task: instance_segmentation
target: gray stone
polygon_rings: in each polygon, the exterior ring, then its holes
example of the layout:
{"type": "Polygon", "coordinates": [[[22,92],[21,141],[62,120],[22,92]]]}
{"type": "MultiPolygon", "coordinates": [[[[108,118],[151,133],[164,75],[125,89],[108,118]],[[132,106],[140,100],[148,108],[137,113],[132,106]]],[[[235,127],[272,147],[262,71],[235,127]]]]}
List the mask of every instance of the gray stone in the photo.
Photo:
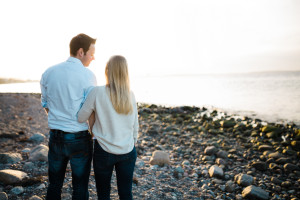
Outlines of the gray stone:
{"type": "Polygon", "coordinates": [[[221,150],[219,151],[218,151],[216,155],[217,155],[218,159],[219,158],[227,159],[228,157],[228,152],[221,150]]]}
{"type": "Polygon", "coordinates": [[[267,156],[270,158],[272,158],[276,159],[282,157],[282,155],[278,152],[274,152],[276,153],[271,153],[267,156]]]}
{"type": "Polygon", "coordinates": [[[44,200],[38,196],[34,195],[34,196],[31,197],[27,200],[44,200]]]}
{"type": "Polygon", "coordinates": [[[299,171],[299,167],[296,165],[289,163],[288,163],[284,165],[284,170],[288,171],[292,171],[296,170],[299,171]]]}
{"type": "Polygon", "coordinates": [[[34,166],[34,163],[30,162],[26,162],[23,167],[24,170],[29,170],[27,171],[33,170],[34,166]]]}
{"type": "Polygon", "coordinates": [[[205,148],[204,153],[204,154],[208,155],[212,155],[216,153],[218,151],[216,147],[214,146],[209,146],[205,148]]]}
{"type": "Polygon", "coordinates": [[[260,145],[258,148],[259,151],[264,151],[273,150],[273,147],[269,145],[260,145]]]}
{"type": "Polygon", "coordinates": [[[49,148],[46,146],[42,144],[39,145],[32,149],[29,156],[29,160],[34,161],[48,161],[48,154],[49,148]]]}
{"type": "Polygon", "coordinates": [[[13,194],[18,195],[24,192],[24,188],[20,186],[19,186],[12,188],[10,192],[13,194]]]}
{"type": "Polygon", "coordinates": [[[254,180],[252,176],[245,174],[240,174],[235,176],[235,181],[236,181],[238,185],[242,186],[246,186],[245,187],[250,185],[252,184],[254,180]]]}
{"type": "Polygon", "coordinates": [[[177,166],[175,169],[176,172],[180,173],[184,173],[184,170],[181,168],[183,167],[177,166]]]}
{"type": "Polygon", "coordinates": [[[226,191],[231,193],[234,192],[235,188],[235,185],[233,181],[229,180],[230,181],[227,181],[225,185],[225,189],[226,191]]]}
{"type": "Polygon", "coordinates": [[[0,200],[8,200],[8,196],[7,195],[5,192],[0,192],[0,200]]]}
{"type": "Polygon", "coordinates": [[[293,185],[292,184],[290,181],[285,181],[281,183],[281,186],[287,188],[293,185]]]}
{"type": "Polygon", "coordinates": [[[282,164],[291,163],[292,161],[292,159],[288,158],[280,158],[275,161],[277,164],[282,164]]]}
{"type": "Polygon", "coordinates": [[[35,134],[29,138],[29,141],[36,142],[43,142],[45,140],[45,136],[44,135],[40,133],[37,133],[35,134]]]}
{"type": "Polygon", "coordinates": [[[251,185],[251,186],[246,187],[242,192],[242,195],[244,198],[255,199],[268,200],[269,198],[269,193],[263,190],[262,188],[251,185]]]}
{"type": "Polygon", "coordinates": [[[272,177],[271,180],[272,183],[279,185],[281,185],[282,181],[279,179],[275,177],[272,177]]]}
{"type": "Polygon", "coordinates": [[[18,153],[1,153],[0,156],[0,163],[3,164],[13,164],[18,162],[22,160],[22,155],[18,153]]]}
{"type": "Polygon", "coordinates": [[[8,169],[4,169],[6,170],[0,170],[0,181],[4,183],[5,184],[12,184],[21,182],[27,175],[26,173],[21,171],[8,169]]]}
{"type": "Polygon", "coordinates": [[[267,163],[266,162],[258,161],[257,162],[253,162],[252,165],[255,169],[262,171],[265,171],[267,168],[267,163]]]}
{"type": "Polygon", "coordinates": [[[215,165],[214,165],[210,167],[209,171],[210,177],[223,177],[224,175],[223,169],[215,165]]]}
{"type": "Polygon", "coordinates": [[[45,183],[44,185],[43,183],[39,185],[36,189],[36,190],[45,189],[46,188],[45,183]]]}
{"type": "Polygon", "coordinates": [[[216,160],[216,164],[221,165],[226,165],[227,162],[225,162],[227,161],[221,158],[217,158],[216,160]]]}

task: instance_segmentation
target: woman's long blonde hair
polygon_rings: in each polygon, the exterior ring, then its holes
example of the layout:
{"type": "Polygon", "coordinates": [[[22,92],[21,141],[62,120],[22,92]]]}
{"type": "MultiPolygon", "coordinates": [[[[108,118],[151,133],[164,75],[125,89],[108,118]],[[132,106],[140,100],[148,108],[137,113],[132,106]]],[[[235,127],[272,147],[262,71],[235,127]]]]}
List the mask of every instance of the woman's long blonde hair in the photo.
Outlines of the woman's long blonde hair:
{"type": "Polygon", "coordinates": [[[126,59],[122,56],[118,55],[114,56],[112,56],[109,60],[106,65],[105,71],[106,81],[106,86],[109,92],[110,99],[114,108],[118,114],[126,114],[132,113],[133,109],[131,98],[130,89],[129,77],[128,72],[128,68],[126,59]]]}

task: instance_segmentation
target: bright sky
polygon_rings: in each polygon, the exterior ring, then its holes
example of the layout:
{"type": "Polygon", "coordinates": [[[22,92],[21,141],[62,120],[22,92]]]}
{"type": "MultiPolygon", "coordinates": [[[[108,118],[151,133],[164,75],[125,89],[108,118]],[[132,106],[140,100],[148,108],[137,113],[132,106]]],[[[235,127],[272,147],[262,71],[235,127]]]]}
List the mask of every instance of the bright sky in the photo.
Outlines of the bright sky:
{"type": "Polygon", "coordinates": [[[69,56],[69,43],[72,37],[80,33],[85,33],[97,39],[96,50],[96,60],[90,65],[90,69],[95,72],[97,77],[103,78],[105,65],[110,56],[116,54],[124,55],[128,59],[130,75],[134,77],[145,75],[213,73],[223,73],[280,70],[300,70],[300,0],[208,0],[204,1],[198,0],[153,0],[149,1],[139,0],[122,0],[118,1],[114,0],[53,0],[49,1],[35,0],[0,1],[0,21],[1,27],[0,44],[1,66],[0,77],[7,77],[39,80],[43,71],[50,66],[66,60],[69,56]]]}

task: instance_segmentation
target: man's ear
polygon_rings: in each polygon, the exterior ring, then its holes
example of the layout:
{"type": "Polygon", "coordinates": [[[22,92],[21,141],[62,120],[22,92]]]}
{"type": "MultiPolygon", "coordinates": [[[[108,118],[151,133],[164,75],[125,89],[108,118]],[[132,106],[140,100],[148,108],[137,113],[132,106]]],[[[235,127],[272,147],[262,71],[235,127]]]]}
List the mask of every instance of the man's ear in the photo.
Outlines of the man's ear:
{"type": "Polygon", "coordinates": [[[77,52],[77,56],[81,58],[82,56],[83,58],[84,54],[83,48],[80,48],[77,52]]]}

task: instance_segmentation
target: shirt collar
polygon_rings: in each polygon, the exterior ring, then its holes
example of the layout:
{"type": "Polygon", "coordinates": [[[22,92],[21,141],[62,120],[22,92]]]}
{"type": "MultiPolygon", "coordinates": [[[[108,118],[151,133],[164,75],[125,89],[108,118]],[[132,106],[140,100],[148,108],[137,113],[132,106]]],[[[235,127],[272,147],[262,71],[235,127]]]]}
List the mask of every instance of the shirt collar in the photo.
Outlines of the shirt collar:
{"type": "Polygon", "coordinates": [[[67,60],[67,62],[70,62],[79,64],[83,66],[84,67],[81,61],[77,58],[73,57],[69,57],[67,60]]]}

